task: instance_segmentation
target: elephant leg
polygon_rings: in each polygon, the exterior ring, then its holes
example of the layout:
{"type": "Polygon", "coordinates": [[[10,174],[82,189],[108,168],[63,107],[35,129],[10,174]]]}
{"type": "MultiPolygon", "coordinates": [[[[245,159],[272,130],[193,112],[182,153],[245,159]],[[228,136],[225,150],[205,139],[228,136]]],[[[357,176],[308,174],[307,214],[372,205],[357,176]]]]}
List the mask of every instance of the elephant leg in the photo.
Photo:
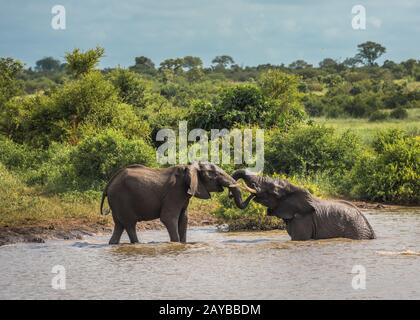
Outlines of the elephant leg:
{"type": "Polygon", "coordinates": [[[178,231],[178,219],[161,219],[162,222],[165,226],[166,227],[169,234],[170,240],[172,242],[180,242],[180,239],[178,231]]]}
{"type": "Polygon", "coordinates": [[[137,236],[136,228],[136,224],[128,226],[127,225],[126,230],[127,232],[131,243],[137,243],[139,242],[137,236]]]}
{"type": "Polygon", "coordinates": [[[309,240],[313,238],[313,231],[312,216],[308,215],[304,217],[294,218],[289,222],[287,224],[287,228],[286,226],[287,231],[291,237],[291,240],[296,241],[304,241],[309,240]]]}
{"type": "Polygon", "coordinates": [[[187,211],[185,208],[181,213],[178,223],[178,228],[180,239],[181,242],[185,243],[186,241],[187,228],[188,222],[188,218],[187,211]]]}
{"type": "Polygon", "coordinates": [[[109,239],[109,244],[118,244],[120,240],[122,233],[124,229],[124,228],[120,222],[114,220],[114,228],[113,233],[110,240],[109,239]]]}

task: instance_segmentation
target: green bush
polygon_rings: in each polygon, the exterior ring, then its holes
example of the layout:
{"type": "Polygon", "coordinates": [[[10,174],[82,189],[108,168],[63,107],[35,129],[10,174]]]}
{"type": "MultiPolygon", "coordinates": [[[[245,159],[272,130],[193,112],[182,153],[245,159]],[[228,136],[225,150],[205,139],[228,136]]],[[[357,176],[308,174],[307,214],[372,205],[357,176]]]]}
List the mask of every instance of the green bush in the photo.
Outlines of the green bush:
{"type": "Polygon", "coordinates": [[[388,113],[383,111],[377,110],[378,111],[374,111],[369,117],[369,120],[370,122],[381,121],[388,119],[388,113]]]}
{"type": "Polygon", "coordinates": [[[144,108],[147,103],[147,97],[149,93],[150,89],[150,84],[146,81],[140,78],[138,74],[134,72],[124,69],[118,68],[112,71],[106,76],[117,89],[120,97],[122,101],[126,103],[140,108],[144,108]]]}
{"type": "Polygon", "coordinates": [[[86,188],[83,177],[77,177],[73,165],[70,160],[70,154],[76,148],[68,144],[63,144],[52,142],[48,149],[42,152],[43,156],[42,162],[35,168],[24,173],[23,177],[25,182],[29,185],[37,185],[42,186],[45,191],[49,193],[59,193],[77,190],[81,190],[86,188]]]}
{"type": "Polygon", "coordinates": [[[420,204],[420,141],[418,137],[411,137],[399,130],[390,130],[378,135],[372,144],[373,148],[372,152],[366,152],[360,157],[351,173],[351,181],[353,185],[351,193],[355,196],[363,199],[401,203],[409,203],[420,204]]]}
{"type": "Polygon", "coordinates": [[[219,223],[226,223],[229,231],[250,230],[260,230],[283,229],[286,227],[282,220],[275,217],[266,216],[266,207],[251,201],[247,208],[242,210],[237,208],[232,199],[228,197],[227,193],[223,193],[216,196],[220,206],[211,214],[218,218],[219,223]]]}
{"type": "Polygon", "coordinates": [[[278,172],[294,175],[304,175],[311,174],[328,170],[334,175],[338,175],[347,170],[351,169],[357,157],[360,146],[358,137],[347,131],[342,134],[336,134],[333,128],[314,124],[304,125],[296,126],[288,131],[277,129],[269,133],[265,151],[266,169],[269,173],[278,172]]]}
{"type": "Polygon", "coordinates": [[[396,119],[406,119],[408,117],[408,113],[407,110],[401,107],[399,107],[395,109],[390,113],[390,117],[396,119]]]}
{"type": "Polygon", "coordinates": [[[140,120],[135,113],[132,106],[122,103],[115,87],[98,72],[91,72],[73,81],[68,82],[48,96],[42,95],[31,96],[20,99],[14,99],[12,103],[8,103],[9,109],[1,124],[1,128],[14,140],[20,142],[26,142],[37,147],[47,147],[52,142],[66,142],[75,145],[82,139],[87,128],[96,128],[100,130],[110,127],[124,131],[128,137],[137,136],[148,139],[150,132],[148,125],[140,120]]]}
{"type": "Polygon", "coordinates": [[[110,178],[113,173],[120,168],[130,164],[142,164],[148,166],[155,166],[155,150],[142,139],[128,139],[119,131],[113,129],[109,129],[104,132],[97,135],[86,137],[75,149],[70,155],[71,161],[74,167],[76,175],[90,181],[106,180],[110,178]]]}
{"type": "Polygon", "coordinates": [[[35,150],[24,144],[19,144],[14,142],[9,139],[0,136],[0,162],[4,164],[8,169],[27,169],[32,168],[38,165],[41,161],[43,154],[39,153],[35,150]]]}
{"type": "Polygon", "coordinates": [[[303,102],[305,109],[309,116],[314,117],[319,117],[323,115],[325,106],[324,105],[321,98],[319,96],[313,95],[307,95],[303,98],[303,102]]]}
{"type": "Polygon", "coordinates": [[[222,128],[231,128],[235,123],[246,124],[261,124],[264,117],[262,116],[265,112],[265,99],[260,89],[256,86],[246,84],[248,85],[240,85],[226,90],[222,93],[219,110],[222,121],[222,128]]]}

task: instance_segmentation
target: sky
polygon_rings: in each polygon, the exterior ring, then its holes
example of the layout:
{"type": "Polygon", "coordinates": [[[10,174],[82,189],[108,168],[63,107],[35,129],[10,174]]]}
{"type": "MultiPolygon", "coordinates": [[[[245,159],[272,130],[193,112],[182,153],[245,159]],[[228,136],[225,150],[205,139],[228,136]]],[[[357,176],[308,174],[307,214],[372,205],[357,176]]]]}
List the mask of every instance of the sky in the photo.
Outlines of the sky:
{"type": "Polygon", "coordinates": [[[300,58],[315,65],[325,57],[341,60],[356,55],[358,44],[367,41],[377,42],[386,47],[387,51],[379,62],[386,60],[402,61],[411,58],[420,59],[420,0],[379,1],[285,0],[91,0],[22,0],[14,1],[0,0],[0,57],[13,57],[25,62],[27,66],[33,66],[37,60],[47,56],[52,56],[63,61],[65,52],[72,51],[75,47],[85,50],[99,45],[105,48],[105,56],[101,62],[101,67],[128,66],[134,64],[134,57],[143,55],[152,59],[157,65],[164,59],[188,55],[199,56],[207,66],[215,56],[225,54],[232,56],[237,64],[245,66],[269,63],[274,64],[289,63],[300,58]],[[356,30],[352,29],[352,9],[353,5],[363,5],[366,10],[366,30],[356,30]],[[66,30],[56,30],[52,28],[51,21],[54,15],[51,11],[54,5],[64,5],[66,16],[66,30]]]}

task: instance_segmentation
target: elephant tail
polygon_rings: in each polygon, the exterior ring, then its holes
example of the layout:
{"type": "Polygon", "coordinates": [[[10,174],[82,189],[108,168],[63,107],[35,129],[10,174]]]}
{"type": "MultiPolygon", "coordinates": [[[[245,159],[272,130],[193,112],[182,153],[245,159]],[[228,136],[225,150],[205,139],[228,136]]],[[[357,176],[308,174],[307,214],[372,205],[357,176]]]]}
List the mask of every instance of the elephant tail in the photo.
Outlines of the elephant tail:
{"type": "Polygon", "coordinates": [[[106,215],[110,213],[110,212],[109,208],[104,214],[103,207],[104,201],[107,196],[107,189],[108,185],[107,185],[104,190],[102,196],[100,207],[100,214],[102,215],[106,215]]]}

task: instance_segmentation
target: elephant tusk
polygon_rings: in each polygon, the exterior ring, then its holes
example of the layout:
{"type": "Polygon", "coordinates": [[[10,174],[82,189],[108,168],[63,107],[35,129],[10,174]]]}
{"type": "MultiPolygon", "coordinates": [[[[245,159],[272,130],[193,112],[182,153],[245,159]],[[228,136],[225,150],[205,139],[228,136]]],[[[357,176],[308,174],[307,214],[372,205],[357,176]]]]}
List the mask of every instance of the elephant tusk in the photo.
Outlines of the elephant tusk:
{"type": "Polygon", "coordinates": [[[251,188],[246,185],[244,186],[245,190],[246,190],[251,193],[255,194],[258,192],[256,190],[251,188]]]}
{"type": "Polygon", "coordinates": [[[235,188],[238,187],[249,192],[254,194],[258,192],[256,190],[249,187],[247,185],[243,186],[238,183],[235,184],[232,184],[227,187],[231,188],[235,188]]]}

